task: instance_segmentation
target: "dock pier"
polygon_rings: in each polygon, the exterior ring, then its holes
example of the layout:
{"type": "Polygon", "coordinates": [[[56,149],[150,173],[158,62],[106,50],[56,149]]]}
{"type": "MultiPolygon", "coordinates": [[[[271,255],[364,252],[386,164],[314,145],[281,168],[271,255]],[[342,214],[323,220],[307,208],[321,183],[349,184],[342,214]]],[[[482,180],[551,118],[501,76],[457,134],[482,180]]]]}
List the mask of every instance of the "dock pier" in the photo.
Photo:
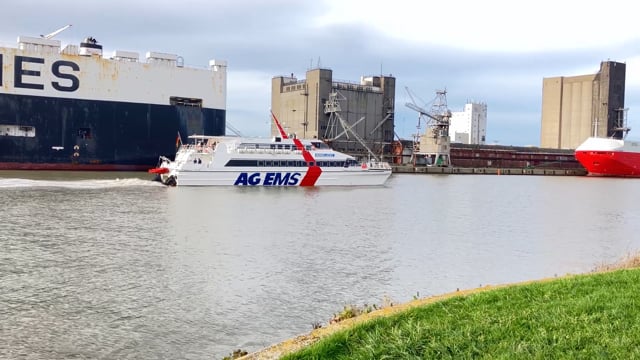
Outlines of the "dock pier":
{"type": "Polygon", "coordinates": [[[415,166],[408,164],[398,165],[393,163],[392,168],[392,173],[405,174],[413,173],[416,174],[473,174],[496,175],[538,175],[561,176],[587,176],[587,171],[582,168],[561,169],[563,168],[494,168],[486,167],[482,168],[476,167],[472,168],[458,167],[415,166]]]}

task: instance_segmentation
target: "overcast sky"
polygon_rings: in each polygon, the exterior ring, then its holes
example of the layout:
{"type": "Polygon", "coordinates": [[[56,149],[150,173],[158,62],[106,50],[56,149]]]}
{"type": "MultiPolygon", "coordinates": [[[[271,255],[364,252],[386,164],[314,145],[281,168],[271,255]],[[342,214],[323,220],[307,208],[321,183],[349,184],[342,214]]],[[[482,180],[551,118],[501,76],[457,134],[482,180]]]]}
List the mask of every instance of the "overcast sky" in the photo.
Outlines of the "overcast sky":
{"type": "Polygon", "coordinates": [[[64,43],[79,43],[85,36],[94,36],[104,47],[106,56],[115,49],[144,52],[153,51],[178,54],[183,57],[186,65],[205,66],[213,58],[228,61],[227,120],[245,135],[268,136],[271,78],[292,73],[303,79],[307,70],[318,66],[332,69],[334,80],[359,81],[361,75],[391,75],[396,77],[396,134],[409,139],[416,129],[417,113],[405,106],[409,99],[405,87],[417,96],[418,105],[429,108],[437,90],[446,89],[449,110],[461,111],[468,100],[486,102],[488,109],[487,142],[508,145],[539,145],[542,83],[544,77],[567,76],[596,73],[602,61],[611,60],[627,63],[626,104],[632,138],[640,138],[640,34],[637,30],[637,15],[625,1],[467,1],[457,0],[427,1],[411,0],[378,1],[318,0],[240,0],[230,1],[208,0],[82,0],[4,0],[3,22],[0,31],[0,43],[14,46],[17,35],[36,36],[49,33],[67,24],[74,25],[56,37],[64,43]],[[620,7],[619,14],[607,9],[620,7]]]}

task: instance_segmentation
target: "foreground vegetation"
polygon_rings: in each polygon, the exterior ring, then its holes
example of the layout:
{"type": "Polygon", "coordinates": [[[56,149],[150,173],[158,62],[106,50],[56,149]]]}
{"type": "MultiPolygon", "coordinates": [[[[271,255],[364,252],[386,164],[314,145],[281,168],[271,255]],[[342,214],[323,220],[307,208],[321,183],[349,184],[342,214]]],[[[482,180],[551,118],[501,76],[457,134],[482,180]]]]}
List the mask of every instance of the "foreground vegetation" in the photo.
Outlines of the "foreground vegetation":
{"type": "Polygon", "coordinates": [[[640,269],[625,269],[558,279],[551,281],[514,286],[452,298],[407,310],[391,316],[377,318],[335,333],[300,351],[284,357],[283,359],[404,359],[463,358],[542,359],[608,358],[619,359],[640,358],[640,269]]]}

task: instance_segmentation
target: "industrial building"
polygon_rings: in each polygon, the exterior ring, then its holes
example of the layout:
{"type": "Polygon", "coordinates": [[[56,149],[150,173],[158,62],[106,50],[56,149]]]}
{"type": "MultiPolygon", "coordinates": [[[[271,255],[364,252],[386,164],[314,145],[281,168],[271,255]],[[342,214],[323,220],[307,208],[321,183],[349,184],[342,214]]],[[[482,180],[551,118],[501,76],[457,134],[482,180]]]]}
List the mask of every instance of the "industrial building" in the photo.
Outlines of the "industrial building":
{"type": "Polygon", "coordinates": [[[452,112],[451,123],[449,129],[449,134],[452,143],[485,145],[486,141],[487,113],[487,106],[485,103],[473,102],[468,102],[464,107],[463,111],[459,112],[452,112]]]}
{"type": "Polygon", "coordinates": [[[599,73],[593,74],[567,77],[566,76],[543,78],[541,133],[541,148],[574,149],[590,136],[611,137],[622,138],[625,131],[624,127],[626,112],[624,105],[626,64],[610,61],[605,61],[600,64],[599,73]]]}
{"type": "MultiPolygon", "coordinates": [[[[326,140],[335,150],[357,155],[367,155],[368,149],[377,154],[388,152],[390,143],[394,141],[394,128],[395,78],[391,76],[362,76],[359,82],[349,82],[333,80],[332,70],[317,68],[306,71],[306,79],[298,79],[294,76],[277,76],[272,79],[271,109],[287,132],[302,138],[316,138],[326,140]]],[[[271,136],[278,135],[278,129],[272,123],[271,136]]]]}

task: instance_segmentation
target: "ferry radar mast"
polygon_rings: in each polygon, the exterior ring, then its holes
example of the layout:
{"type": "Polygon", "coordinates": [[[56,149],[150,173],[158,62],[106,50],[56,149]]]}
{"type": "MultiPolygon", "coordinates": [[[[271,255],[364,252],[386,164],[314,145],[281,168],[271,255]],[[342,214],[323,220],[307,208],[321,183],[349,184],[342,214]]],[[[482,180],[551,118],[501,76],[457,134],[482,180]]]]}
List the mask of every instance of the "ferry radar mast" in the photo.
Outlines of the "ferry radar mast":
{"type": "Polygon", "coordinates": [[[39,35],[43,38],[46,39],[50,39],[72,26],[73,25],[69,24],[53,32],[46,35],[39,35]]]}

